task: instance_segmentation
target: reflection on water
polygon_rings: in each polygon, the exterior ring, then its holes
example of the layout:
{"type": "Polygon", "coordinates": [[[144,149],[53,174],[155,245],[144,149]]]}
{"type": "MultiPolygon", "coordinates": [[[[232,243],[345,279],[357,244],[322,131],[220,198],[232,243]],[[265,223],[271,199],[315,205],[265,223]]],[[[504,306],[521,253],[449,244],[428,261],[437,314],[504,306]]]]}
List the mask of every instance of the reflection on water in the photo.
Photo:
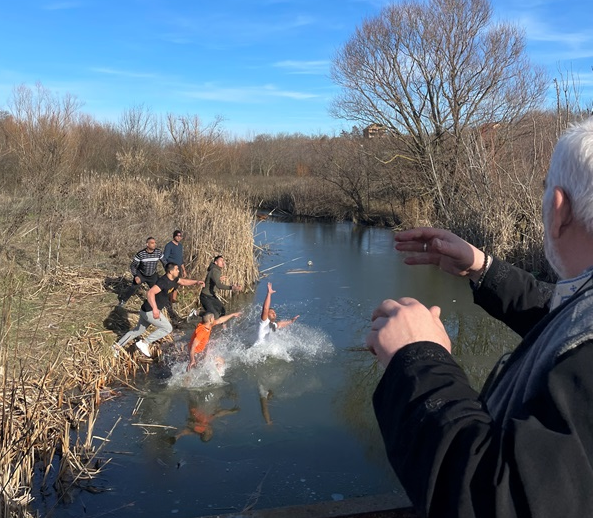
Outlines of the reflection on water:
{"type": "Polygon", "coordinates": [[[408,503],[386,460],[372,410],[371,395],[383,371],[363,348],[372,310],[385,298],[414,297],[427,305],[439,305],[457,357],[477,389],[498,357],[519,340],[473,305],[468,282],[447,276],[433,267],[407,267],[393,248],[392,233],[386,229],[360,228],[345,224],[295,224],[266,221],[255,229],[260,245],[269,245],[269,253],[262,257],[262,268],[267,276],[252,295],[245,294],[233,302],[233,310],[243,310],[243,316],[213,330],[206,359],[187,374],[187,343],[196,321],[174,337],[176,342],[165,351],[163,363],[154,367],[146,378],[136,380],[143,392],[125,391],[122,397],[101,407],[94,433],[104,436],[122,416],[104,454],[112,460],[97,485],[109,489],[98,494],[76,493],[69,506],[45,495],[33,503],[40,513],[57,517],[107,514],[111,516],[202,516],[246,509],[294,505],[391,492],[401,495],[402,506],[408,503]],[[257,322],[269,280],[274,282],[273,306],[281,319],[301,314],[297,323],[273,334],[270,342],[254,346],[257,322]],[[226,370],[221,377],[213,359],[223,357],[226,370]]]}

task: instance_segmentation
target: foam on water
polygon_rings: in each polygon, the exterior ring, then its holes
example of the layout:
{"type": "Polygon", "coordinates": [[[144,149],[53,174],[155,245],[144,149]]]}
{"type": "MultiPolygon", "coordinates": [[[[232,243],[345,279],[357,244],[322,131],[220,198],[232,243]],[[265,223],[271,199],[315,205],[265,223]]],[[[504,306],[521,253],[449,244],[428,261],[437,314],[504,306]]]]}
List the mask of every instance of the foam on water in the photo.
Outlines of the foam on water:
{"type": "Polygon", "coordinates": [[[168,381],[169,387],[199,387],[225,384],[224,376],[235,369],[252,370],[258,366],[273,362],[288,363],[296,361],[313,363],[323,361],[333,353],[334,348],[329,336],[320,330],[308,326],[299,320],[286,328],[270,333],[265,341],[255,343],[260,308],[252,308],[249,315],[245,315],[240,319],[230,321],[226,330],[218,326],[214,328],[207,349],[206,358],[189,372],[185,372],[188,363],[187,352],[187,338],[179,340],[176,349],[184,351],[181,355],[170,355],[164,359],[171,369],[171,376],[168,381]],[[223,367],[217,366],[217,358],[223,358],[223,367]]]}

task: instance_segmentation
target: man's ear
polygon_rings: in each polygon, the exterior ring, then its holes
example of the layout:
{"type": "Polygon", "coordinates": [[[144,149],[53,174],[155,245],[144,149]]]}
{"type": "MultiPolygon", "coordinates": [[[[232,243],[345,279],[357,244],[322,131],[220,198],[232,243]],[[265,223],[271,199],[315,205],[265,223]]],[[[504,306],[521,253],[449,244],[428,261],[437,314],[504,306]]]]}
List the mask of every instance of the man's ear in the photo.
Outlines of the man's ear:
{"type": "Polygon", "coordinates": [[[550,231],[552,236],[557,239],[560,238],[569,227],[572,222],[573,218],[571,201],[566,192],[560,187],[554,187],[552,204],[551,225],[550,231]]]}

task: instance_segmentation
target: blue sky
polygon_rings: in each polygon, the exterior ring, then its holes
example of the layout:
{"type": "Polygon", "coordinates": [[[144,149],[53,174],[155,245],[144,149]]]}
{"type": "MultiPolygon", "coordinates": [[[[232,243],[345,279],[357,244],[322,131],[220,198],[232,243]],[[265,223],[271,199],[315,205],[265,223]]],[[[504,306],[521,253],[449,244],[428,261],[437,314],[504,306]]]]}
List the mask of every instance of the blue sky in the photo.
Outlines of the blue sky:
{"type": "MultiPolygon", "coordinates": [[[[338,91],[329,78],[330,63],[335,52],[351,35],[364,18],[376,15],[387,1],[378,0],[5,0],[0,8],[0,109],[6,108],[14,87],[23,83],[33,87],[37,81],[56,94],[71,93],[83,102],[82,111],[101,121],[117,122],[126,109],[141,106],[155,114],[198,115],[206,124],[221,116],[223,127],[232,135],[247,137],[260,133],[279,133],[332,134],[351,127],[349,123],[331,118],[328,112],[329,103],[338,91]]],[[[585,101],[593,99],[593,31],[591,27],[593,4],[590,0],[553,1],[493,0],[495,18],[514,22],[525,29],[530,59],[548,68],[552,77],[559,77],[559,70],[578,75],[585,101]]]]}

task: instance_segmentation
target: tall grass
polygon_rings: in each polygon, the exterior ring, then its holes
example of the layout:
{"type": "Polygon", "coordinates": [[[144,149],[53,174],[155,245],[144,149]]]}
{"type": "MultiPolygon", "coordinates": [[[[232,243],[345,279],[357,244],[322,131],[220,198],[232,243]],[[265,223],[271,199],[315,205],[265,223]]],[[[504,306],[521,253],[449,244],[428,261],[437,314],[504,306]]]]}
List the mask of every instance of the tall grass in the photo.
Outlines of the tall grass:
{"type": "Polygon", "coordinates": [[[14,271],[10,270],[1,276],[5,294],[2,301],[0,327],[0,369],[1,375],[0,410],[0,517],[28,518],[32,516],[29,509],[36,473],[42,472],[39,477],[42,488],[47,485],[50,478],[61,490],[60,497],[96,476],[105,460],[100,457],[101,444],[93,439],[93,427],[99,403],[109,396],[108,385],[116,380],[130,380],[139,367],[131,355],[116,359],[107,354],[102,330],[93,330],[89,325],[76,335],[60,341],[52,351],[46,350],[48,344],[39,345],[22,339],[23,334],[35,341],[34,334],[19,328],[19,308],[24,296],[25,285],[15,278],[14,271]],[[60,460],[57,473],[51,472],[56,457],[60,460]]]}
{"type": "Polygon", "coordinates": [[[100,403],[111,396],[110,386],[132,384],[139,369],[146,370],[149,364],[124,352],[114,359],[111,347],[116,335],[105,324],[112,317],[116,294],[113,287],[126,273],[133,254],[143,246],[148,235],[156,236],[162,248],[176,227],[183,229],[186,236],[185,257],[191,277],[202,278],[212,257],[220,252],[228,258],[228,278],[249,288],[257,281],[258,273],[253,246],[253,214],[244,196],[211,185],[183,182],[166,186],[144,178],[99,177],[88,173],[73,184],[56,189],[48,186],[41,205],[36,204],[39,194],[36,189],[3,194],[4,207],[0,212],[4,239],[0,253],[5,268],[0,272],[0,379],[2,386],[0,399],[0,517],[29,517],[34,480],[57,489],[58,498],[66,498],[71,489],[90,484],[107,460],[101,457],[101,445],[93,437],[93,427],[100,403]]]}

